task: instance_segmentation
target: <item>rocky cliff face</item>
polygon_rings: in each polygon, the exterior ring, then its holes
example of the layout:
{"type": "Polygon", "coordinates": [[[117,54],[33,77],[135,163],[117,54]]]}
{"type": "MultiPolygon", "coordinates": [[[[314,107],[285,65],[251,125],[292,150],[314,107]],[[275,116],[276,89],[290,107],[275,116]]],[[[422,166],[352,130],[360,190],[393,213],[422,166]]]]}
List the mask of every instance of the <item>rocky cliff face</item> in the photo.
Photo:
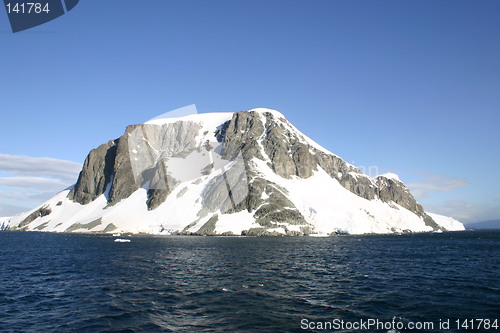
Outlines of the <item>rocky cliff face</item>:
{"type": "MultiPolygon", "coordinates": [[[[158,231],[194,234],[234,234],[226,216],[232,216],[235,224],[244,216],[248,227],[239,232],[248,235],[279,234],[307,234],[317,232],[318,228],[332,232],[344,231],[335,226],[335,210],[330,213],[332,227],[327,227],[327,217],[320,218],[314,202],[310,203],[307,196],[294,188],[300,184],[308,189],[323,173],[326,180],[319,190],[325,192],[321,199],[331,198],[333,204],[340,198],[353,195],[359,199],[351,199],[357,206],[356,213],[342,212],[346,219],[354,219],[363,211],[361,223],[384,224],[380,219],[387,215],[391,221],[384,227],[357,228],[352,230],[372,230],[376,232],[409,230],[403,226],[398,229],[398,209],[420,223],[419,231],[443,229],[421,207],[401,181],[382,176],[372,179],[334,154],[330,153],[303,135],[279,113],[271,110],[255,110],[234,113],[213,127],[195,119],[181,119],[158,124],[145,124],[129,126],[123,136],[100,146],[89,153],[77,182],[66,198],[84,208],[101,204],[102,213],[94,214],[95,219],[86,224],[79,220],[73,223],[92,226],[92,232],[109,228],[111,223],[105,223],[107,213],[123,210],[121,203],[144,192],[142,204],[158,222],[158,231]],[[189,218],[187,212],[183,223],[175,204],[181,205],[186,199],[196,208],[189,218]],[[229,231],[221,232],[221,224],[229,231]],[[327,183],[332,184],[330,193],[327,183]]],[[[17,227],[24,228],[42,215],[38,209],[27,217],[17,227]]],[[[114,227],[121,222],[109,217],[114,227]]]]}
{"type": "Polygon", "coordinates": [[[71,190],[68,196],[68,198],[83,205],[93,201],[101,195],[105,193],[107,187],[111,183],[115,168],[114,166],[115,160],[117,154],[116,150],[117,140],[113,140],[106,143],[91,151],[85,161],[76,184],[71,190]]]}
{"type": "Polygon", "coordinates": [[[427,214],[425,212],[422,206],[416,202],[416,201],[404,184],[400,181],[382,176],[378,176],[376,180],[377,188],[376,195],[383,201],[389,203],[393,202],[414,213],[425,221],[425,224],[431,227],[435,230],[445,230],[440,226],[427,214]]]}

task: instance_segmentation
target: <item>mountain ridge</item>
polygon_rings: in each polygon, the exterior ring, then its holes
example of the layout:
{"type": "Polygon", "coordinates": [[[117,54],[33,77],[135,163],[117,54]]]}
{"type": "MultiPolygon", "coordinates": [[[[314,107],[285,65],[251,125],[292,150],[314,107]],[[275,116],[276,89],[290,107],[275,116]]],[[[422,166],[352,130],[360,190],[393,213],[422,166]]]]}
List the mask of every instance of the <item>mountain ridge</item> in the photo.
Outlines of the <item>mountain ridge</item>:
{"type": "Polygon", "coordinates": [[[354,233],[378,233],[455,230],[464,228],[460,223],[447,221],[447,229],[441,224],[442,218],[429,216],[396,175],[382,175],[373,179],[310,139],[297,129],[278,111],[262,108],[230,113],[189,115],[181,118],[155,119],[146,123],[128,126],[121,137],[103,144],[90,152],[85,161],[77,181],[72,190],[64,191],[35,210],[10,219],[8,223],[11,230],[23,230],[86,232],[134,232],[218,235],[222,234],[249,235],[288,235],[354,233]]]}
{"type": "Polygon", "coordinates": [[[465,226],[468,229],[500,229],[500,219],[496,219],[498,220],[477,221],[479,222],[466,223],[465,226]]]}

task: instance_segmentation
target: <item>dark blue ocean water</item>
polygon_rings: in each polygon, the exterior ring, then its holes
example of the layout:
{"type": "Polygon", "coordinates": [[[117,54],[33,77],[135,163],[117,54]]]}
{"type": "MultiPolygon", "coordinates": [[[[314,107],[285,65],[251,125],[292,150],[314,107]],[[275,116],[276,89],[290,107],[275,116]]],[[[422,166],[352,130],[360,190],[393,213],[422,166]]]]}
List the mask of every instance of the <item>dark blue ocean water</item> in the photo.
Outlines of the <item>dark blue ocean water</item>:
{"type": "MultiPolygon", "coordinates": [[[[174,331],[189,332],[305,332],[326,322],[348,325],[369,321],[410,323],[433,322],[433,329],[420,329],[413,332],[460,332],[471,331],[500,332],[500,328],[457,330],[455,319],[500,319],[500,232],[476,232],[432,234],[344,236],[324,238],[298,237],[179,237],[130,236],[131,243],[118,243],[110,236],[38,233],[0,232],[0,332],[138,332],[174,331]],[[450,319],[450,329],[440,329],[439,323],[450,319]]],[[[385,326],[355,329],[344,326],[344,332],[387,332],[408,331],[385,326]]]]}

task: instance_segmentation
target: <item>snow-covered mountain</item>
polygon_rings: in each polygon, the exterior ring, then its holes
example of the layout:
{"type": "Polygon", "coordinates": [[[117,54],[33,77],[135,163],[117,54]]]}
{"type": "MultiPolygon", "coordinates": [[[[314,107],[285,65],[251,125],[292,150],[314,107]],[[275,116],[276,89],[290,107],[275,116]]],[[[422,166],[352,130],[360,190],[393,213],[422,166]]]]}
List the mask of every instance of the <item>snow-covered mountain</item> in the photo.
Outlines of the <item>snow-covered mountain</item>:
{"type": "Polygon", "coordinates": [[[77,182],[70,190],[65,190],[32,211],[0,220],[3,229],[32,231],[129,233],[225,235],[293,235],[349,233],[353,234],[415,232],[450,230],[464,230],[461,223],[442,216],[427,214],[395,174],[384,174],[373,179],[308,138],[287,121],[279,111],[267,109],[255,109],[234,113],[197,114],[178,118],[155,119],[144,124],[128,126],[123,136],[100,146],[89,153],[77,182]]]}

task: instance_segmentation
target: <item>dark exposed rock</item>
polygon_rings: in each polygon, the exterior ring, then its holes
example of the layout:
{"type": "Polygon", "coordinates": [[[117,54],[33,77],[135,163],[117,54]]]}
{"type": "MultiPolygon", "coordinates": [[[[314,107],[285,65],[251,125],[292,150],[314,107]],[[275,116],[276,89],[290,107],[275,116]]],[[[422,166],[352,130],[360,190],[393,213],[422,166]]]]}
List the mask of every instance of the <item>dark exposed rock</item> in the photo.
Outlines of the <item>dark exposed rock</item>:
{"type": "Polygon", "coordinates": [[[46,228],[50,221],[46,221],[48,222],[45,222],[41,224],[35,228],[34,229],[34,230],[38,230],[40,231],[46,228]]]}
{"type": "Polygon", "coordinates": [[[376,187],[371,179],[363,175],[359,169],[350,165],[337,156],[332,154],[327,154],[313,147],[310,147],[319,166],[333,178],[339,181],[342,186],[353,193],[363,198],[370,200],[374,199],[377,195],[376,187]]]}
{"type": "Polygon", "coordinates": [[[370,200],[374,199],[376,196],[376,187],[372,180],[360,173],[358,174],[347,173],[343,173],[343,174],[340,180],[340,184],[345,188],[357,195],[363,198],[370,200]]]}
{"type": "Polygon", "coordinates": [[[177,194],[177,198],[181,198],[188,190],[188,188],[186,187],[182,188],[177,194]]]}
{"type": "Polygon", "coordinates": [[[259,237],[264,236],[283,236],[283,234],[276,231],[270,231],[265,228],[249,228],[251,229],[242,231],[241,235],[244,236],[255,236],[259,237]]]}
{"type": "Polygon", "coordinates": [[[336,235],[346,235],[350,234],[346,231],[341,229],[336,229],[336,230],[328,234],[331,236],[336,235]]]}
{"type": "Polygon", "coordinates": [[[291,148],[292,144],[289,140],[288,132],[283,125],[269,120],[266,124],[266,135],[263,141],[264,151],[271,161],[271,167],[275,173],[285,178],[290,178],[291,175],[295,175],[298,168],[297,168],[291,155],[291,148]]]}
{"type": "Polygon", "coordinates": [[[439,230],[442,229],[431,217],[426,214],[422,206],[416,202],[416,201],[404,184],[399,181],[382,176],[378,176],[376,179],[377,189],[377,194],[380,199],[385,202],[393,202],[409,210],[424,219],[425,224],[431,227],[435,230],[439,230]]]}
{"type": "Polygon", "coordinates": [[[356,172],[357,170],[344,162],[342,159],[337,156],[332,154],[328,154],[313,147],[311,147],[311,151],[313,152],[315,159],[318,165],[328,174],[333,178],[340,180],[344,173],[352,172],[356,172]]]}
{"type": "Polygon", "coordinates": [[[249,182],[248,193],[247,198],[245,202],[247,211],[251,212],[257,209],[263,202],[262,195],[268,185],[269,181],[259,177],[254,176],[249,182]]]}
{"type": "Polygon", "coordinates": [[[170,193],[170,189],[148,189],[147,194],[148,197],[147,202],[148,210],[154,210],[164,202],[170,193]]]}
{"type": "Polygon", "coordinates": [[[417,212],[423,211],[417,204],[413,197],[402,183],[393,179],[387,178],[383,176],[377,177],[378,196],[382,201],[387,202],[392,201],[407,209],[417,212]]]}
{"type": "Polygon", "coordinates": [[[256,222],[263,226],[270,227],[276,226],[278,222],[285,222],[292,225],[296,224],[299,225],[307,223],[301,213],[297,210],[289,209],[281,209],[275,205],[267,205],[266,209],[270,211],[269,212],[256,220],[256,222]]]}
{"type": "Polygon", "coordinates": [[[203,145],[206,151],[211,151],[214,147],[211,145],[209,140],[208,140],[203,144],[205,145],[203,145]]]}
{"type": "Polygon", "coordinates": [[[127,134],[133,131],[138,126],[128,126],[123,137],[117,140],[116,156],[114,162],[114,174],[112,186],[109,195],[109,204],[113,205],[123,199],[128,197],[139,188],[134,177],[130,160],[128,145],[127,134]]]}
{"type": "Polygon", "coordinates": [[[215,235],[216,222],[218,221],[218,216],[219,215],[215,214],[196,232],[194,233],[197,235],[215,235]]]}
{"type": "Polygon", "coordinates": [[[311,153],[309,147],[301,143],[299,143],[294,146],[293,151],[293,159],[296,170],[295,174],[302,178],[308,178],[313,175],[313,171],[317,171],[317,165],[316,161],[314,157],[311,153]]]}
{"type": "Polygon", "coordinates": [[[281,222],[285,222],[294,225],[306,224],[305,219],[295,206],[283,193],[284,189],[279,189],[277,185],[270,183],[266,185],[266,193],[268,197],[257,210],[254,215],[256,222],[265,227],[273,227],[281,222]]]}
{"type": "Polygon", "coordinates": [[[114,166],[116,153],[116,140],[112,140],[91,151],[85,161],[82,170],[79,175],[77,182],[68,194],[68,198],[83,205],[91,202],[104,193],[109,182],[111,181],[114,170],[114,166]]]}
{"type": "MultiPolygon", "coordinates": [[[[85,160],[83,168],[75,185],[68,195],[68,198],[83,205],[91,202],[101,195],[105,193],[108,185],[112,181],[108,199],[109,204],[113,204],[128,196],[138,188],[134,179],[129,159],[127,140],[122,137],[119,139],[110,141],[91,151],[85,160]]],[[[128,126],[126,133],[132,130],[135,126],[128,126]]]]}
{"type": "Polygon", "coordinates": [[[222,157],[225,159],[230,160],[236,155],[241,152],[245,161],[247,161],[255,157],[263,159],[257,139],[261,136],[264,131],[264,127],[257,115],[253,112],[243,111],[234,114],[226,129],[219,134],[218,138],[221,138],[223,142],[222,157]]]}
{"type": "Polygon", "coordinates": [[[224,140],[226,133],[228,126],[229,128],[230,121],[227,121],[225,122],[217,128],[214,134],[218,142],[222,142],[224,140]]]}
{"type": "Polygon", "coordinates": [[[194,233],[188,231],[188,230],[196,225],[199,221],[200,220],[197,220],[192,222],[185,227],[183,229],[181,232],[177,232],[176,234],[185,235],[189,235],[194,233]]]}
{"type": "Polygon", "coordinates": [[[77,223],[72,225],[65,230],[65,232],[71,232],[80,229],[84,229],[89,230],[101,224],[102,222],[101,218],[99,218],[95,220],[88,223],[84,224],[77,223]]]}
{"type": "Polygon", "coordinates": [[[426,225],[432,227],[434,231],[435,230],[440,230],[445,231],[445,229],[437,224],[434,220],[434,219],[424,212],[423,215],[419,215],[422,216],[426,225]]]}
{"type": "Polygon", "coordinates": [[[22,228],[24,227],[35,220],[35,219],[49,215],[52,211],[48,205],[46,205],[41,207],[27,216],[20,224],[19,222],[18,228],[22,228]]]}
{"type": "Polygon", "coordinates": [[[111,232],[117,229],[117,228],[113,223],[109,223],[104,229],[103,232],[106,233],[111,232]]]}
{"type": "Polygon", "coordinates": [[[208,175],[212,172],[214,168],[214,164],[212,163],[210,164],[209,164],[204,168],[201,170],[201,175],[208,175]]]}

